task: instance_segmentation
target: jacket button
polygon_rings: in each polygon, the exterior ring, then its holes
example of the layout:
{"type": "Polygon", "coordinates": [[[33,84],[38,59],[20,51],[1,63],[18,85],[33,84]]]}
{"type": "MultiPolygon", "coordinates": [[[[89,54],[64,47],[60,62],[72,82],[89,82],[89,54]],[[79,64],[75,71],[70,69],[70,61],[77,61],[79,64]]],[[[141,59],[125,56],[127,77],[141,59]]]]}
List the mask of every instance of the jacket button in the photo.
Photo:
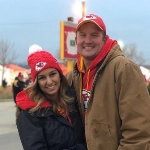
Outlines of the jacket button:
{"type": "Polygon", "coordinates": [[[34,113],[31,113],[31,116],[34,116],[34,113]]]}

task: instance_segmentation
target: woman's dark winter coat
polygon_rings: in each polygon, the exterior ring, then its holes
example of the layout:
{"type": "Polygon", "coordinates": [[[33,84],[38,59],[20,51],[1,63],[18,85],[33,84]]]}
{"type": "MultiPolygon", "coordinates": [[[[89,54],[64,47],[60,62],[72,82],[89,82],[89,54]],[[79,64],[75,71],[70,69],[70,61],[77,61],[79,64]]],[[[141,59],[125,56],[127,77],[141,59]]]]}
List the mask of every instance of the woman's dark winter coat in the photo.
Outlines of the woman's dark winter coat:
{"type": "Polygon", "coordinates": [[[75,105],[76,112],[70,113],[70,118],[72,122],[72,124],[70,124],[68,120],[62,116],[60,115],[54,114],[51,108],[47,109],[48,108],[42,108],[34,113],[30,113],[26,110],[21,110],[21,112],[17,120],[17,126],[19,133],[19,134],[24,150],[86,150],[85,139],[84,129],[83,124],[82,124],[77,105],[77,102],[75,105]]]}

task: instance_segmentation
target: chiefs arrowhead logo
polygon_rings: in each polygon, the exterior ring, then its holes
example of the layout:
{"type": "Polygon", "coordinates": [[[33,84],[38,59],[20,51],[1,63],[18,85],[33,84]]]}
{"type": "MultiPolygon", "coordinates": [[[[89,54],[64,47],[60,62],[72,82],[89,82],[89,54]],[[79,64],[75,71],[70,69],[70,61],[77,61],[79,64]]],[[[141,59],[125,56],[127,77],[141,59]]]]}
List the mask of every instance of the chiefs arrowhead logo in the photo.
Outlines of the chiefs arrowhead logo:
{"type": "Polygon", "coordinates": [[[48,63],[44,62],[39,62],[37,64],[36,62],[35,70],[37,71],[39,71],[48,63]]]}
{"type": "Polygon", "coordinates": [[[96,16],[92,15],[88,15],[84,17],[83,20],[86,20],[97,19],[96,16]]]}

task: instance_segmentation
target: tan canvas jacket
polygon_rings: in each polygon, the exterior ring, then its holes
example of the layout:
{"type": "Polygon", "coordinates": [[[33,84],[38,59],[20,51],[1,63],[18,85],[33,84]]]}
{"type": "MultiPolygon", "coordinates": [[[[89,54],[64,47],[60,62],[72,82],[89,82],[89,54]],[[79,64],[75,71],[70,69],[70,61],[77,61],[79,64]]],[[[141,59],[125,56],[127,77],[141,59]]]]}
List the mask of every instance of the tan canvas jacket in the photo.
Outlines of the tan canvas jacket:
{"type": "MultiPolygon", "coordinates": [[[[91,97],[90,97],[85,115],[85,128],[88,150],[150,150],[150,98],[145,84],[144,79],[139,67],[135,64],[126,58],[125,58],[118,45],[116,44],[106,57],[102,64],[98,69],[95,75],[91,92],[91,97]]],[[[82,98],[80,94],[80,82],[79,73],[75,65],[73,72],[68,73],[67,76],[70,85],[73,83],[75,90],[76,90],[79,106],[83,121],[84,123],[84,108],[82,98]]]]}

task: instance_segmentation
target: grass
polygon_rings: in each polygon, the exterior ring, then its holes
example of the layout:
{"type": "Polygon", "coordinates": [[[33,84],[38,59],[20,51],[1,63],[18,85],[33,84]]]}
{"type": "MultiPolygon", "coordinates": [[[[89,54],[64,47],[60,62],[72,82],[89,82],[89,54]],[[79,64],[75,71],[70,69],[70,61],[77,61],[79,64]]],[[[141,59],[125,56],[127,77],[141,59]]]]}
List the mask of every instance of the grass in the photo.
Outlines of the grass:
{"type": "Polygon", "coordinates": [[[4,89],[1,85],[0,88],[0,99],[12,99],[13,97],[12,86],[8,86],[5,88],[4,89]]]}

